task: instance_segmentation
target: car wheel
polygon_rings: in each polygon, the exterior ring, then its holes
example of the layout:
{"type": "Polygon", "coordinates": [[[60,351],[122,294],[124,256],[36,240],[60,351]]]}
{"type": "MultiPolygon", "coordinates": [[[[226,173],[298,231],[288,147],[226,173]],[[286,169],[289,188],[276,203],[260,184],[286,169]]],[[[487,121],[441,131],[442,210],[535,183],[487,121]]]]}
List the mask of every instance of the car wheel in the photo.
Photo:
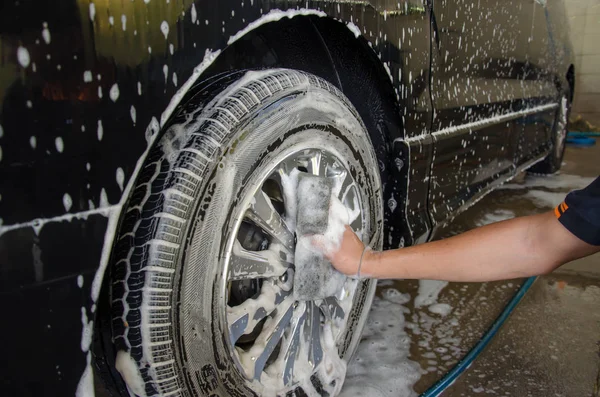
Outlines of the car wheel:
{"type": "Polygon", "coordinates": [[[548,174],[552,174],[558,171],[561,167],[562,162],[566,145],[566,139],[568,131],[568,122],[571,106],[567,93],[562,95],[557,114],[557,118],[554,125],[553,134],[553,139],[551,147],[551,152],[540,162],[531,167],[530,171],[534,173],[548,174]]]}
{"type": "Polygon", "coordinates": [[[212,84],[219,92],[203,89],[181,106],[145,162],[126,209],[113,252],[111,276],[112,325],[113,339],[117,349],[116,366],[132,394],[165,396],[194,395],[336,395],[344,381],[345,365],[358,344],[374,291],[374,282],[347,278],[340,292],[323,300],[295,301],[293,296],[295,232],[295,208],[294,181],[300,171],[335,178],[342,184],[338,196],[348,209],[361,212],[351,226],[365,240],[380,249],[383,209],[377,161],[369,136],[357,112],[339,90],[318,77],[298,71],[280,69],[247,73],[226,84],[212,84]]]}

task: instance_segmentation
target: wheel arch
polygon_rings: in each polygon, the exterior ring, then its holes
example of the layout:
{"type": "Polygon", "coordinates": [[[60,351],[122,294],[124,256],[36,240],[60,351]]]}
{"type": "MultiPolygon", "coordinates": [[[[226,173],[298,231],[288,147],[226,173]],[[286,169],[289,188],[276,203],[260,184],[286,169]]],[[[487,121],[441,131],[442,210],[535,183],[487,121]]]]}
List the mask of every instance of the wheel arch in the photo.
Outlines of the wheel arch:
{"type": "MultiPolygon", "coordinates": [[[[233,70],[275,68],[297,69],[321,77],[340,89],[353,105],[361,117],[369,133],[379,164],[379,171],[383,188],[383,199],[385,204],[392,197],[393,187],[401,184],[406,178],[394,164],[394,158],[398,156],[394,151],[394,140],[404,137],[404,128],[400,111],[402,104],[394,89],[390,74],[368,40],[359,31],[356,27],[329,17],[311,15],[285,18],[275,22],[265,24],[248,32],[222,51],[217,58],[206,70],[200,79],[204,79],[233,70]]],[[[391,219],[396,223],[401,217],[392,213],[388,206],[384,206],[385,231],[383,235],[388,236],[391,219]]],[[[407,173],[408,167],[404,167],[403,172],[407,173]]]]}
{"type": "Polygon", "coordinates": [[[344,23],[329,17],[309,16],[296,16],[265,24],[248,32],[223,50],[212,64],[204,72],[201,79],[209,78],[214,75],[233,70],[275,68],[297,69],[319,76],[334,85],[344,93],[355,107],[366,125],[380,160],[384,159],[391,147],[393,140],[403,136],[402,122],[398,110],[400,106],[389,75],[380,59],[362,35],[357,35],[344,23]]]}

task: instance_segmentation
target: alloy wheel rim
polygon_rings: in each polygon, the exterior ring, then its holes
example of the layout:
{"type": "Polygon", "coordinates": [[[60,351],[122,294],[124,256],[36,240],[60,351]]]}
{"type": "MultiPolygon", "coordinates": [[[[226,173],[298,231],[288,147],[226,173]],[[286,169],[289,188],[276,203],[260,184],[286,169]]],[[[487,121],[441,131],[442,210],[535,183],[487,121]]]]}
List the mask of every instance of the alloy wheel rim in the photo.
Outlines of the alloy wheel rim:
{"type": "Polygon", "coordinates": [[[294,388],[303,381],[308,381],[330,350],[333,341],[335,347],[341,340],[359,281],[348,278],[335,296],[313,301],[295,301],[293,295],[295,232],[295,206],[290,186],[299,172],[334,178],[334,193],[347,208],[360,211],[358,216],[350,225],[360,237],[367,223],[362,198],[350,171],[337,154],[327,150],[308,148],[283,154],[262,170],[255,170],[259,175],[246,191],[246,197],[242,198],[236,223],[227,237],[224,274],[226,339],[236,365],[249,381],[255,381],[281,390],[294,388]]]}

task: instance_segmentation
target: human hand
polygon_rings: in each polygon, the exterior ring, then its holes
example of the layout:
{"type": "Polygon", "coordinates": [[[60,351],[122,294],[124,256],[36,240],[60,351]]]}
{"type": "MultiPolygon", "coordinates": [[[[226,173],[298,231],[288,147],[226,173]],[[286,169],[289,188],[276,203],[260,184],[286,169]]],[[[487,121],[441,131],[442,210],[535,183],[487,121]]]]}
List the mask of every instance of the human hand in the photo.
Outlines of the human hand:
{"type": "Polygon", "coordinates": [[[372,251],[367,247],[361,241],[348,225],[346,225],[339,247],[335,248],[328,248],[328,244],[324,244],[319,235],[314,237],[314,243],[323,253],[323,254],[338,271],[348,276],[359,276],[359,269],[362,258],[364,267],[366,257],[371,255],[372,251]]]}

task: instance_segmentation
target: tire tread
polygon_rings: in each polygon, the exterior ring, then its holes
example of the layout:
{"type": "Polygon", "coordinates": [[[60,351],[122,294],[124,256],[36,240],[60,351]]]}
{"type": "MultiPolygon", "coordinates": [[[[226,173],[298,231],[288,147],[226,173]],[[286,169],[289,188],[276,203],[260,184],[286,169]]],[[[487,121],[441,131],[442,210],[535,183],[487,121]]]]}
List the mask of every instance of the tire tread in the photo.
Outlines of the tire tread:
{"type": "Polygon", "coordinates": [[[348,102],[338,89],[321,79],[302,72],[290,70],[273,70],[241,85],[227,88],[225,96],[219,97],[201,110],[188,110],[194,119],[188,126],[195,130],[184,143],[178,134],[167,130],[157,146],[152,149],[128,204],[121,231],[113,252],[113,280],[111,288],[113,320],[112,325],[114,341],[118,349],[129,351],[138,364],[145,383],[147,395],[172,396],[188,395],[178,374],[174,353],[171,308],[174,304],[172,290],[175,279],[176,263],[193,207],[193,203],[219,150],[233,128],[258,106],[282,91],[306,85],[329,91],[348,105],[348,102]]]}

